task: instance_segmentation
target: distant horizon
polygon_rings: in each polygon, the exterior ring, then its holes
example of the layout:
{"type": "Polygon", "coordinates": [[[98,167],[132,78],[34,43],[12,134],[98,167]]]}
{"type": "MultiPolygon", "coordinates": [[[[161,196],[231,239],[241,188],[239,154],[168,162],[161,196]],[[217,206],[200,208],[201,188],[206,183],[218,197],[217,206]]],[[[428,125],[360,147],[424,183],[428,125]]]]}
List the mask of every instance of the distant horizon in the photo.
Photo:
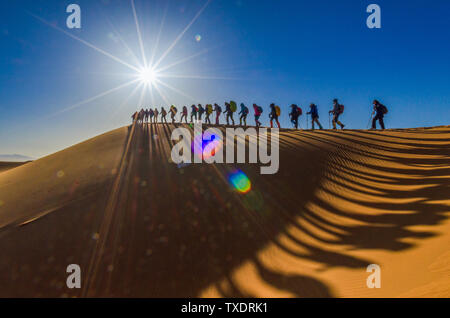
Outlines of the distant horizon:
{"type": "MultiPolygon", "coordinates": [[[[143,107],[167,107],[173,103],[179,108],[193,104],[222,103],[231,100],[251,106],[253,102],[265,108],[261,118],[264,126],[268,126],[268,105],[273,102],[282,107],[280,122],[283,129],[292,127],[287,114],[289,104],[298,104],[306,112],[311,101],[318,105],[322,125],[327,129],[333,97],[346,106],[342,119],[347,129],[365,129],[370,117],[373,99],[378,99],[390,109],[386,119],[386,128],[398,129],[446,126],[450,117],[450,61],[450,22],[446,13],[450,11],[450,1],[438,0],[431,3],[421,0],[406,4],[383,0],[375,1],[381,8],[381,29],[368,29],[366,7],[374,1],[340,1],[322,0],[312,3],[307,1],[205,0],[180,1],[144,0],[76,1],[81,9],[81,29],[67,27],[69,1],[47,0],[19,0],[0,4],[2,55],[0,62],[0,100],[0,150],[6,154],[26,154],[34,158],[41,158],[103,133],[129,124],[131,113],[143,107]]],[[[246,122],[254,124],[252,108],[246,122]]]]}

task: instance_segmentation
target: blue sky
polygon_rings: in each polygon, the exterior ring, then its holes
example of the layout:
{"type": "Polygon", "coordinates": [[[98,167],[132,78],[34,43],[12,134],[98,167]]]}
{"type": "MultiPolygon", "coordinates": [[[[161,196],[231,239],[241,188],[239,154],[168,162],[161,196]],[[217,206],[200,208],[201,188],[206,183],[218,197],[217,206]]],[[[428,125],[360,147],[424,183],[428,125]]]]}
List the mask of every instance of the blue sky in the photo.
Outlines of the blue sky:
{"type": "MultiPolygon", "coordinates": [[[[338,98],[346,107],[342,120],[348,128],[366,128],[370,113],[371,102],[375,97],[388,106],[387,126],[396,128],[447,125],[450,117],[450,18],[450,2],[446,0],[372,1],[346,0],[289,1],[249,0],[212,0],[163,59],[159,67],[169,66],[175,62],[186,60],[164,71],[167,76],[159,79],[174,89],[159,85],[163,97],[153,88],[153,100],[148,89],[141,98],[141,88],[135,91],[136,83],[96,99],[92,98],[129,81],[137,72],[60,31],[62,30],[87,42],[129,64],[135,64],[134,58],[120,40],[119,35],[141,62],[142,55],[130,0],[17,0],[1,2],[0,7],[0,88],[0,154],[18,153],[35,157],[41,157],[112,129],[128,124],[131,112],[141,106],[164,106],[169,102],[181,107],[185,104],[223,102],[231,99],[251,105],[254,101],[266,108],[263,124],[267,124],[268,105],[273,101],[283,108],[281,124],[290,128],[287,106],[295,102],[304,109],[311,102],[318,104],[322,123],[328,128],[328,113],[333,98],[338,98]],[[82,29],[69,31],[66,26],[66,7],[73,2],[79,4],[82,11],[82,29]],[[368,29],[366,25],[366,6],[375,2],[381,7],[382,29],[368,29]],[[90,102],[74,106],[86,100],[90,102]]],[[[184,0],[154,1],[134,0],[141,33],[144,53],[149,61],[154,52],[157,61],[208,1],[204,0],[184,0]],[[161,30],[159,44],[155,50],[159,30],[161,30]]]]}

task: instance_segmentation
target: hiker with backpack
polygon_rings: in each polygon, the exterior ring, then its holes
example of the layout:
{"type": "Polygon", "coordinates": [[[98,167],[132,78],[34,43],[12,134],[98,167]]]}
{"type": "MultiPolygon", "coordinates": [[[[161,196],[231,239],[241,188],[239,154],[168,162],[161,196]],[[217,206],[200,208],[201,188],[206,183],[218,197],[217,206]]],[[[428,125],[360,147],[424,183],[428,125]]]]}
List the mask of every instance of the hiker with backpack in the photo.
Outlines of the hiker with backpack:
{"type": "Polygon", "coordinates": [[[302,109],[298,106],[294,104],[293,104],[289,107],[291,107],[291,111],[289,114],[291,121],[296,129],[298,129],[298,119],[302,114],[302,109]]]}
{"type": "Polygon", "coordinates": [[[145,110],[144,111],[144,115],[143,113],[144,117],[144,122],[147,123],[148,123],[149,113],[148,109],[147,109],[145,110]]]}
{"type": "Polygon", "coordinates": [[[173,104],[170,108],[171,117],[172,123],[173,125],[175,122],[175,116],[177,112],[177,109],[173,104]]]}
{"type": "Polygon", "coordinates": [[[319,117],[317,105],[316,105],[313,103],[311,103],[310,106],[310,111],[306,114],[311,115],[312,126],[312,130],[314,130],[315,129],[314,124],[316,123],[318,124],[320,129],[322,130],[323,128],[318,119],[319,119],[319,117]]]}
{"type": "Polygon", "coordinates": [[[154,113],[152,109],[151,108],[148,110],[149,122],[152,123],[153,121],[154,113]]]}
{"type": "MultiPolygon", "coordinates": [[[[234,110],[235,109],[233,112],[231,103],[227,103],[227,102],[225,103],[226,109],[224,112],[225,116],[226,114],[226,121],[228,126],[229,124],[229,120],[230,118],[234,126],[235,124],[233,116],[234,111],[236,110],[234,106],[234,110]]],[[[236,106],[235,102],[234,105],[235,106],[236,106]]]]}
{"type": "Polygon", "coordinates": [[[255,118],[256,127],[260,127],[261,125],[261,121],[260,123],[259,119],[263,112],[263,108],[262,107],[257,105],[258,104],[253,104],[253,106],[255,114],[254,116],[255,118]]]}
{"type": "Polygon", "coordinates": [[[211,124],[210,115],[212,114],[213,110],[213,108],[211,104],[207,104],[206,107],[206,111],[205,124],[211,124]]]}
{"type": "Polygon", "coordinates": [[[273,128],[273,120],[275,120],[278,126],[278,128],[280,128],[280,124],[278,120],[279,115],[280,117],[281,112],[280,108],[273,103],[270,106],[271,111],[269,115],[271,128],[273,128]]]}
{"type": "Polygon", "coordinates": [[[180,120],[180,123],[182,123],[184,117],[185,120],[186,125],[187,123],[187,119],[188,111],[187,106],[183,106],[180,120]]]}
{"type": "Polygon", "coordinates": [[[167,121],[166,117],[167,113],[165,109],[164,108],[163,106],[161,109],[161,123],[165,122],[167,125],[167,121]]]}
{"type": "Polygon", "coordinates": [[[202,120],[202,116],[205,112],[205,110],[201,104],[198,104],[198,119],[201,123],[202,120]]]}
{"type": "Polygon", "coordinates": [[[372,129],[376,129],[376,121],[378,120],[382,130],[386,129],[385,128],[384,121],[384,115],[388,113],[388,111],[387,107],[382,104],[377,100],[374,100],[373,103],[373,110],[372,117],[375,113],[375,116],[372,121],[372,129]]]}
{"type": "Polygon", "coordinates": [[[158,122],[158,118],[159,112],[157,108],[155,108],[153,112],[154,112],[154,119],[155,117],[154,122],[156,123],[158,122]]]}
{"type": "Polygon", "coordinates": [[[140,113],[139,111],[138,122],[142,124],[144,120],[145,115],[145,111],[142,107],[140,113]]]}
{"type": "Polygon", "coordinates": [[[214,105],[214,110],[216,113],[216,125],[219,125],[220,123],[220,116],[222,112],[222,108],[216,103],[214,105]]]}
{"type": "Polygon", "coordinates": [[[333,129],[336,130],[336,123],[340,125],[342,130],[346,126],[339,121],[339,117],[344,111],[344,105],[342,105],[338,103],[338,99],[334,99],[333,102],[333,108],[330,112],[329,110],[329,114],[333,114],[333,119],[332,121],[333,129]]]}
{"type": "Polygon", "coordinates": [[[193,122],[194,117],[196,122],[197,120],[197,111],[198,111],[197,107],[193,104],[191,107],[191,118],[190,122],[193,123],[193,122]]]}
{"type": "Polygon", "coordinates": [[[238,115],[242,115],[240,117],[240,126],[242,126],[242,120],[244,120],[244,127],[246,127],[247,126],[246,119],[249,112],[249,109],[244,105],[246,104],[242,103],[240,105],[241,109],[238,115]]]}

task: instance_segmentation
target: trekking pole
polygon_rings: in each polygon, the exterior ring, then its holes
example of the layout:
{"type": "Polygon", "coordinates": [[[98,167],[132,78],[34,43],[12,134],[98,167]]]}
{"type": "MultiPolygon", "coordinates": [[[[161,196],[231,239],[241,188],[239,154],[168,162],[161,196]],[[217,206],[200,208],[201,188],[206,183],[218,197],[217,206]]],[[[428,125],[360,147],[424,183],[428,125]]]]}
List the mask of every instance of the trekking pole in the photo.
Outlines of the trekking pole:
{"type": "Polygon", "coordinates": [[[306,118],[306,124],[308,130],[309,128],[309,123],[308,122],[309,116],[307,113],[306,118]]]}
{"type": "Polygon", "coordinates": [[[329,113],[329,129],[331,129],[331,113],[329,113]]]}
{"type": "Polygon", "coordinates": [[[368,130],[369,128],[370,124],[373,118],[373,113],[372,111],[367,127],[368,130]]]}

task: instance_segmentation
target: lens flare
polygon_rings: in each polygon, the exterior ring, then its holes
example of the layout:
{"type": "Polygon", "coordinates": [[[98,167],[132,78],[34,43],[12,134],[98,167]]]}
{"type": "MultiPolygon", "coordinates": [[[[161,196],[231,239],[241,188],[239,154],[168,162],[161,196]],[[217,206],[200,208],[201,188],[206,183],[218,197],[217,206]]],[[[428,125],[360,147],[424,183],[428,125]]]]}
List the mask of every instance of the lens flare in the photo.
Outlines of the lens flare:
{"type": "Polygon", "coordinates": [[[229,174],[228,179],[231,185],[239,192],[244,194],[249,192],[251,189],[251,183],[247,176],[240,170],[236,170],[229,174]]]}
{"type": "Polygon", "coordinates": [[[196,136],[191,144],[191,148],[192,152],[200,158],[207,159],[212,157],[221,149],[223,144],[221,138],[217,134],[206,132],[201,135],[196,136]]]}

